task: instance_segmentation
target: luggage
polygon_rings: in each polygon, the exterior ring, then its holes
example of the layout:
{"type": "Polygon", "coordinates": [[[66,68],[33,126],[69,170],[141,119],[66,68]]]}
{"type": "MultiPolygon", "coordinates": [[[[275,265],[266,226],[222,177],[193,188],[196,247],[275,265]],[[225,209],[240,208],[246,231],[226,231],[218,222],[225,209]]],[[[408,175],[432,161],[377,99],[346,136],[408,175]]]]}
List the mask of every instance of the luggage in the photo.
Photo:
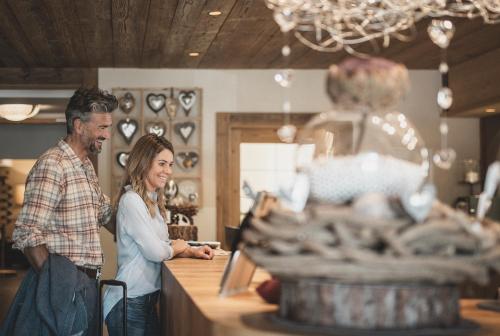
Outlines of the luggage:
{"type": "Polygon", "coordinates": [[[126,336],[127,334],[127,286],[125,282],[116,280],[101,280],[99,283],[99,289],[98,293],[99,297],[99,336],[103,336],[103,325],[104,321],[103,316],[103,301],[102,290],[105,285],[110,286],[118,286],[122,287],[123,295],[123,335],[126,336]]]}

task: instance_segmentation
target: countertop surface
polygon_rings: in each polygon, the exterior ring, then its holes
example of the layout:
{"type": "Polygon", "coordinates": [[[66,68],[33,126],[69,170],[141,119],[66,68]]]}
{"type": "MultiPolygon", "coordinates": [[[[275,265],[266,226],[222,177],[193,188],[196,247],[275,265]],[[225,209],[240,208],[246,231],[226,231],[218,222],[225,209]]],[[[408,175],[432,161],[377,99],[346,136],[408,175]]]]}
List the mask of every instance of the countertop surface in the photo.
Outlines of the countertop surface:
{"type": "MultiPolygon", "coordinates": [[[[228,256],[215,256],[213,260],[206,260],[179,258],[164,262],[165,270],[174,279],[182,290],[189,297],[196,309],[208,321],[213,325],[213,334],[222,335],[229,335],[234,333],[240,335],[273,335],[296,334],[314,334],[349,335],[344,332],[329,332],[325,333],[320,330],[313,333],[289,325],[272,322],[276,319],[274,312],[278,309],[277,305],[265,303],[255,291],[256,287],[263,281],[269,278],[269,274],[263,270],[257,269],[248,291],[230,297],[220,298],[218,294],[220,282],[228,256]]],[[[464,332],[465,330],[458,328],[458,333],[438,333],[440,335],[500,336],[500,313],[477,309],[476,305],[480,300],[461,300],[461,314],[463,318],[473,322],[481,326],[475,328],[475,332],[464,332]]],[[[405,332],[405,336],[414,334],[405,332]]]]}

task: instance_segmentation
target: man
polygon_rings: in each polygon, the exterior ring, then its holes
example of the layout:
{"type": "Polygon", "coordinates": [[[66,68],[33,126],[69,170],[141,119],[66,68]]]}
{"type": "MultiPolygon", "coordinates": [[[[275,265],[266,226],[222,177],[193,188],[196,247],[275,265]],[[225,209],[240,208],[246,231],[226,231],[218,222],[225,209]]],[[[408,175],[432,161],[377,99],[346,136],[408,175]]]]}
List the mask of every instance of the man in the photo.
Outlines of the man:
{"type": "Polygon", "coordinates": [[[27,179],[24,205],[16,223],[13,237],[14,247],[23,251],[32,267],[39,275],[50,255],[57,254],[67,258],[78,268],[79,279],[83,279],[84,284],[76,284],[77,289],[83,286],[85,290],[82,296],[85,302],[88,324],[87,335],[94,335],[98,323],[96,283],[104,260],[99,237],[100,226],[109,224],[112,213],[112,209],[109,199],[102,193],[93,167],[88,155],[100,153],[104,141],[109,139],[112,122],[111,112],[117,107],[116,97],[101,89],[78,89],[70,99],[66,111],[67,136],[54,147],[45,152],[38,160],[30,172],[27,179]]]}

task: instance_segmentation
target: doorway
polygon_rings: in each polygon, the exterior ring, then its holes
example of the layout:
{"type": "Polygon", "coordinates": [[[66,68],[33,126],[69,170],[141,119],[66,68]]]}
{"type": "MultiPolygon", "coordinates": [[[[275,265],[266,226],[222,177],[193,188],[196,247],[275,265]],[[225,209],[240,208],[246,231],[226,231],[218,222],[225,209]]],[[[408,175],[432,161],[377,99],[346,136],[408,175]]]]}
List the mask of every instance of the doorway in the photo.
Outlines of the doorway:
{"type": "MultiPolygon", "coordinates": [[[[225,227],[238,227],[240,222],[241,178],[241,144],[282,144],[276,132],[284,123],[284,113],[216,113],[216,202],[217,224],[217,240],[221,242],[224,248],[228,248],[225,237],[225,227]]],[[[295,113],[290,115],[290,123],[294,124],[299,130],[315,115],[311,113],[295,113]]],[[[249,158],[258,161],[259,157],[249,158]]]]}

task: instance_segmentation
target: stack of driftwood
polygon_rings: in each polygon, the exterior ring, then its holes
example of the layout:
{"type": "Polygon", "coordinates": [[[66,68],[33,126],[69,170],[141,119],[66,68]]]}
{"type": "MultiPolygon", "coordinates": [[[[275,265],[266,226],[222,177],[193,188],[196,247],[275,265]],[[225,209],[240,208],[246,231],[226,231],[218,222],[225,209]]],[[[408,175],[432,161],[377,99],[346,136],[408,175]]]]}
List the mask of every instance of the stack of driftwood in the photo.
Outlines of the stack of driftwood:
{"type": "Polygon", "coordinates": [[[490,269],[500,271],[500,224],[492,222],[476,223],[466,215],[436,201],[427,219],[422,222],[414,222],[395,201],[386,200],[385,204],[374,204],[375,208],[390,209],[381,216],[371,216],[354,205],[310,204],[304,212],[298,214],[281,208],[276,204],[269,206],[262,216],[253,219],[252,227],[244,233],[245,251],[257,264],[281,279],[283,284],[280,311],[282,317],[311,324],[326,326],[337,325],[362,328],[394,328],[452,326],[459,322],[458,291],[455,286],[469,278],[481,284],[487,283],[490,269]]]}

